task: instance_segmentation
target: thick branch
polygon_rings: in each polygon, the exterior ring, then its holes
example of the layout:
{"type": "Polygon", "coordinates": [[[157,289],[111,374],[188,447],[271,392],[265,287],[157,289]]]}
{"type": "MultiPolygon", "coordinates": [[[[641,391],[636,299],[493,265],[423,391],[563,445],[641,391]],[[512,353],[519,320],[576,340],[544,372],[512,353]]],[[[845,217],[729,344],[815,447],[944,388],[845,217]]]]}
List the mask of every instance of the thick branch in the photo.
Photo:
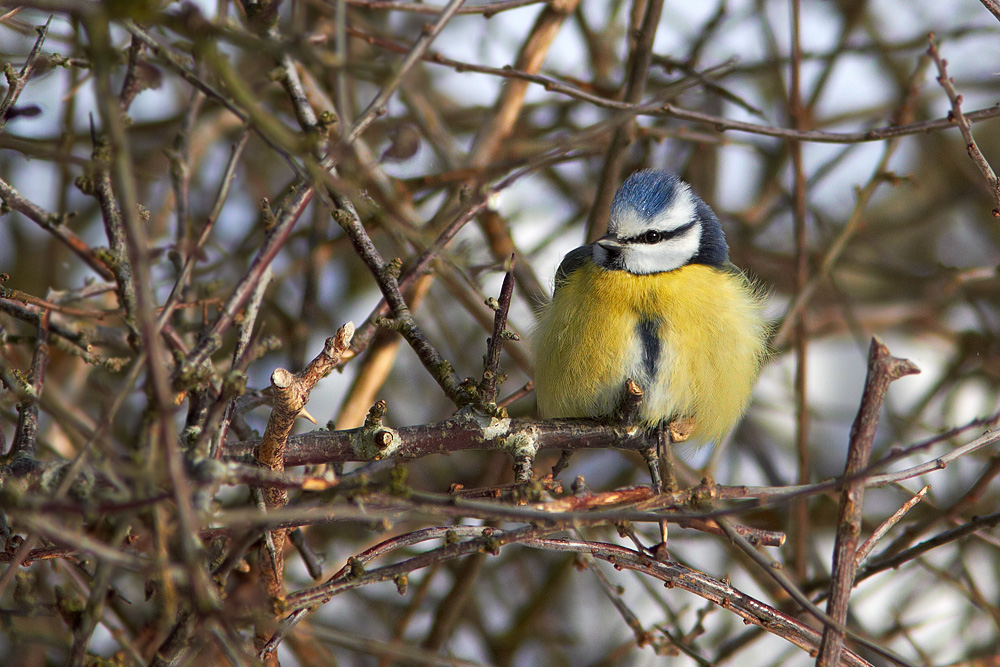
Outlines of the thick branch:
{"type": "MultiPolygon", "coordinates": [[[[877,337],[872,340],[869,352],[868,372],[859,411],[852,426],[845,475],[851,477],[867,467],[882,405],[890,383],[907,375],[918,373],[919,369],[910,361],[892,357],[887,347],[877,337]]],[[[838,526],[833,560],[831,585],[827,613],[836,623],[843,624],[846,620],[849,595],[854,583],[856,567],[855,561],[861,527],[863,497],[865,486],[863,479],[847,483],[841,494],[838,526]]],[[[838,665],[843,647],[844,633],[829,624],[824,630],[817,664],[821,667],[830,667],[838,665]]]]}
{"type": "MultiPolygon", "coordinates": [[[[353,323],[347,323],[340,328],[335,336],[327,339],[324,349],[303,371],[295,375],[281,368],[275,370],[271,377],[271,387],[273,407],[261,444],[256,453],[257,462],[275,472],[284,471],[284,452],[286,441],[296,419],[307,403],[312,390],[320,379],[329,374],[349,348],[354,329],[353,323]]],[[[273,600],[279,599],[283,591],[284,551],[287,529],[280,528],[270,531],[270,538],[259,549],[260,576],[264,591],[273,600]]],[[[264,487],[264,505],[266,510],[283,507],[288,502],[288,490],[282,487],[264,487]]],[[[258,649],[266,643],[266,637],[258,633],[258,649]]]]}
{"type": "MultiPolygon", "coordinates": [[[[362,428],[340,431],[317,431],[288,437],[284,456],[285,466],[307,465],[336,462],[381,460],[385,458],[406,459],[462,451],[510,449],[519,445],[535,446],[539,449],[590,449],[611,448],[640,451],[655,442],[655,438],[641,430],[632,430],[618,426],[601,424],[593,420],[526,420],[496,419],[464,412],[453,419],[436,423],[391,429],[383,427],[375,431],[362,428]]],[[[246,441],[229,444],[225,450],[228,457],[248,456],[261,441],[246,441]]]]}

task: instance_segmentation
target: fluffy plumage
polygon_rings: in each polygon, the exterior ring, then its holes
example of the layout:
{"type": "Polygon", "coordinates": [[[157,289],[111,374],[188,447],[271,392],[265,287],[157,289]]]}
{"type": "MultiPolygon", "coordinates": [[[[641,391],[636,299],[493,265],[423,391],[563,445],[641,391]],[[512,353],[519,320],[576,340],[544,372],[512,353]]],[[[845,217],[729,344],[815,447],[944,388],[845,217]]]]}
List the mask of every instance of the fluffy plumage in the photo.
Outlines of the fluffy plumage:
{"type": "Polygon", "coordinates": [[[677,417],[694,418],[693,440],[714,441],[724,436],[742,415],[766,352],[767,324],[763,315],[762,292],[728,262],[728,253],[721,227],[712,211],[676,177],[663,171],[642,171],[632,175],[614,197],[607,237],[567,253],[557,273],[554,299],[542,314],[534,339],[536,359],[535,383],[540,413],[546,417],[592,417],[610,415],[620,399],[625,381],[631,377],[646,390],[640,419],[650,427],[677,417]]]}

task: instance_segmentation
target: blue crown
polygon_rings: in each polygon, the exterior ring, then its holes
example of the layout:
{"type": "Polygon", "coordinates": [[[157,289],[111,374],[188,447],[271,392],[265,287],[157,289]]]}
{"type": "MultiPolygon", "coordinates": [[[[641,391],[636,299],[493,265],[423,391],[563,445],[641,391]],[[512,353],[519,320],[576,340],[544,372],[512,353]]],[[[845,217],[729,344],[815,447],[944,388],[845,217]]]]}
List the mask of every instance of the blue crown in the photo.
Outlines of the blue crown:
{"type": "Polygon", "coordinates": [[[682,183],[678,177],[666,171],[649,169],[635,172],[624,182],[615,195],[611,208],[612,216],[616,215],[624,208],[633,209],[644,218],[651,219],[666,209],[673,203],[678,186],[682,183]]]}

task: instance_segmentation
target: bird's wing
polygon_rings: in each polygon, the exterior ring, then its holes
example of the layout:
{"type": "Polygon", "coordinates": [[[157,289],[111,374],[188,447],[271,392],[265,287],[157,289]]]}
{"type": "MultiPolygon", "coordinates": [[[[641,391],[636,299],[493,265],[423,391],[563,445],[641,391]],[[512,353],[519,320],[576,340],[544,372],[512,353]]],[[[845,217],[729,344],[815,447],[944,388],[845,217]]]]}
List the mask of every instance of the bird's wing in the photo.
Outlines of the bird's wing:
{"type": "Polygon", "coordinates": [[[567,281],[570,274],[588,262],[592,261],[593,255],[593,245],[584,245],[569,252],[564,258],[558,268],[555,277],[555,292],[567,281]]]}

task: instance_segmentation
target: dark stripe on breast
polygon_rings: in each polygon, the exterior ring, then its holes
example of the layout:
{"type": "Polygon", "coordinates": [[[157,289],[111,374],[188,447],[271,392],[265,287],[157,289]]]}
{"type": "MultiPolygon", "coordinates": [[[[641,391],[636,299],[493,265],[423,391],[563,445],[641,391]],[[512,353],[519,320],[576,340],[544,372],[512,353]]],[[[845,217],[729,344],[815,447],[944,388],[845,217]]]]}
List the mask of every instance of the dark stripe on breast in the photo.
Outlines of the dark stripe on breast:
{"type": "Polygon", "coordinates": [[[649,320],[641,320],[637,325],[637,333],[640,339],[642,350],[642,366],[647,377],[647,381],[653,381],[656,376],[656,369],[659,361],[660,351],[660,341],[658,333],[658,326],[656,322],[649,320]]]}

